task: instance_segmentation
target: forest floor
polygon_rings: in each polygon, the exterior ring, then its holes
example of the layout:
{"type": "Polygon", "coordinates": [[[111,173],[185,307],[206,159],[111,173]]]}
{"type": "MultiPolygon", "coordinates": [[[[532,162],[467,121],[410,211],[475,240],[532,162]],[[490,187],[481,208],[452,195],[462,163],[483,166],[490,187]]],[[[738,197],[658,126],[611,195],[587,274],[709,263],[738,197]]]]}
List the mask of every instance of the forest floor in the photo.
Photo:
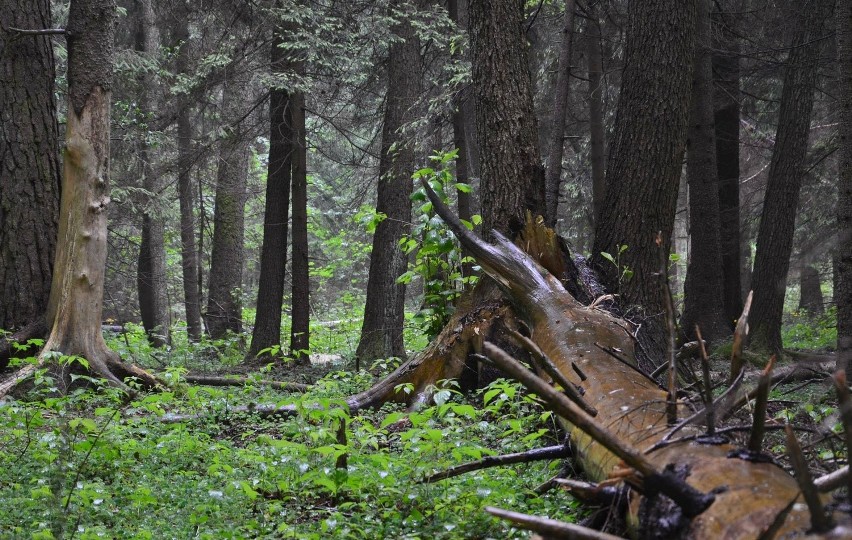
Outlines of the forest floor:
{"type": "MultiPolygon", "coordinates": [[[[451,382],[436,393],[436,405],[410,414],[397,405],[350,415],[342,399],[366,388],[397,365],[392,359],[356,373],[347,361],[333,357],[309,366],[276,365],[249,373],[240,365],[239,340],[211,345],[176,344],[170,351],[151,351],[142,333],[136,329],[111,336],[108,343],[126,358],[164,375],[170,386],[167,391],[144,394],[129,402],[111,389],[89,387],[62,394],[45,371],[0,405],[0,538],[525,538],[529,535],[482,512],[489,505],[576,523],[592,512],[558,488],[537,495],[536,489],[563,468],[560,461],[543,461],[482,470],[434,483],[422,483],[425,477],[458,464],[490,456],[558,444],[561,436],[550,413],[516,383],[501,379],[473,393],[461,394],[451,382]],[[194,386],[182,381],[188,372],[249,375],[249,384],[237,387],[194,386]],[[232,413],[235,406],[254,404],[294,405],[295,413],[286,417],[269,418],[232,413]],[[261,378],[313,384],[307,393],[285,392],[258,383],[261,378]],[[195,414],[195,420],[167,423],[169,413],[195,414]]],[[[804,444],[816,475],[833,470],[846,458],[835,434],[837,420],[835,395],[823,381],[785,383],[772,390],[769,410],[770,424],[788,421],[805,433],[804,444]]],[[[724,380],[727,374],[726,348],[721,346],[713,362],[713,379],[724,380]]],[[[767,448],[782,456],[784,445],[781,432],[769,431],[767,448]]],[[[747,409],[727,425],[750,425],[747,409]]],[[[764,360],[754,355],[751,370],[757,372],[764,360]]],[[[793,344],[820,345],[800,336],[793,344]]]]}

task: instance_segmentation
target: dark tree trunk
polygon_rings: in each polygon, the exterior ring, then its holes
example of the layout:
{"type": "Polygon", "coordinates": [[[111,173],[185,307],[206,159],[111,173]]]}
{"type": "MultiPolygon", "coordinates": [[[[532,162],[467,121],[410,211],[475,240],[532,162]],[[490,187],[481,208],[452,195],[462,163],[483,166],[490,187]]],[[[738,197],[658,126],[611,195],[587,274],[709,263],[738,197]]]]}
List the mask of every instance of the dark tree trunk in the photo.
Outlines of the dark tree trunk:
{"type": "Polygon", "coordinates": [[[481,162],[481,204],[485,232],[494,230],[513,236],[523,227],[525,210],[529,210],[535,215],[544,214],[544,169],[541,165],[536,122],[532,99],[532,85],[527,63],[526,42],[522,27],[523,3],[515,0],[470,0],[469,8],[473,82],[478,145],[481,162]]]}
{"type": "Polygon", "coordinates": [[[208,304],[206,316],[208,330],[213,339],[220,339],[228,330],[238,334],[242,330],[240,290],[244,257],[243,245],[244,235],[244,213],[249,156],[248,141],[239,118],[245,102],[248,85],[231,65],[227,71],[222,101],[223,121],[231,123],[227,135],[219,142],[219,161],[217,175],[208,304]]]}
{"type": "MultiPolygon", "coordinates": [[[[411,175],[414,167],[414,150],[410,135],[403,134],[401,129],[411,118],[418,95],[420,75],[420,46],[414,29],[408,21],[400,21],[394,25],[393,32],[399,40],[390,47],[388,65],[388,90],[386,94],[379,173],[376,212],[385,214],[386,218],[379,223],[374,234],[368,281],[364,321],[356,354],[359,360],[366,361],[393,356],[405,357],[403,338],[404,306],[405,286],[395,281],[406,269],[407,259],[398,243],[400,238],[409,231],[411,218],[411,203],[409,198],[412,191],[411,175]]],[[[400,3],[395,0],[391,4],[391,10],[400,3]]]]}
{"type": "Polygon", "coordinates": [[[601,272],[608,290],[621,293],[623,304],[643,306],[646,316],[640,335],[646,356],[659,360],[667,349],[664,296],[659,273],[669,254],[676,207],[677,195],[688,122],[694,46],[695,7],[693,2],[653,1],[629,3],[625,62],[614,133],[609,153],[606,194],[599,221],[596,225],[593,262],[601,272]],[[621,270],[601,256],[601,251],[616,255],[620,245],[628,246],[618,262],[635,273],[626,281],[620,280],[621,270]],[[659,233],[661,246],[654,244],[659,233]]]}
{"type": "Polygon", "coordinates": [[[799,16],[785,72],[777,132],[768,174],[767,186],[758,234],[754,268],[751,285],[755,292],[751,313],[751,343],[759,347],[765,347],[776,354],[782,352],[781,323],[800,188],[804,177],[811,115],[814,101],[814,91],[821,45],[824,40],[825,24],[833,10],[833,2],[829,0],[810,0],[795,10],[799,16]]]}
{"type": "Polygon", "coordinates": [[[545,222],[549,227],[554,228],[558,217],[558,207],[561,179],[562,163],[565,139],[565,124],[570,86],[570,78],[575,0],[566,0],[563,27],[561,32],[563,41],[560,48],[553,114],[553,123],[550,135],[550,143],[545,180],[546,195],[545,214],[545,222]]]}
{"type": "MultiPolygon", "coordinates": [[[[191,341],[199,341],[202,335],[201,308],[201,295],[198,254],[196,250],[196,231],[194,215],[194,196],[192,178],[193,162],[192,147],[193,129],[191,119],[191,105],[189,99],[181,99],[177,120],[177,139],[179,168],[178,177],[178,192],[180,211],[181,261],[183,292],[188,336],[191,341]]],[[[191,71],[188,17],[176,17],[176,24],[174,36],[179,48],[177,63],[179,72],[188,76],[191,71]]]]}
{"type": "Polygon", "coordinates": [[[7,28],[32,29],[51,28],[50,2],[46,0],[4,0],[0,6],[0,115],[3,125],[0,135],[0,300],[0,329],[13,330],[44,318],[49,298],[57,236],[60,188],[59,159],[59,136],[53,91],[55,71],[51,36],[18,36],[7,28]]]}
{"type": "MultiPolygon", "coordinates": [[[[169,333],[170,327],[166,288],[166,273],[164,223],[159,202],[161,186],[160,173],[155,167],[156,153],[151,151],[144,135],[139,143],[138,156],[144,192],[142,204],[143,209],[140,245],[137,272],[137,287],[142,323],[151,344],[156,347],[162,347],[170,342],[169,333]]],[[[137,50],[149,58],[155,58],[159,53],[159,33],[156,26],[154,0],[138,0],[140,14],[137,30],[137,50]]],[[[146,70],[140,77],[140,110],[148,117],[158,114],[157,82],[153,71],[146,70]]]]}
{"type": "Polygon", "coordinates": [[[806,263],[802,263],[800,271],[800,300],[798,310],[813,316],[818,316],[824,314],[824,302],[821,287],[821,281],[819,271],[814,267],[806,263]]]}
{"type": "Polygon", "coordinates": [[[710,0],[698,0],[696,4],[698,9],[696,24],[695,62],[687,157],[687,177],[689,189],[689,218],[690,246],[688,266],[684,286],[684,308],[682,322],[682,330],[690,340],[695,338],[695,325],[700,327],[703,338],[710,342],[714,342],[730,333],[724,314],[722,263],[720,238],[719,201],[714,125],[712,69],[710,52],[711,44],[710,0]]]}
{"type": "Polygon", "coordinates": [[[293,149],[292,202],[292,317],[290,344],[290,354],[298,363],[309,363],[309,354],[310,288],[307,219],[307,167],[305,105],[305,95],[301,92],[294,94],[291,112],[294,138],[293,149]]]}
{"type": "MultiPolygon", "coordinates": [[[[454,95],[453,99],[451,120],[453,129],[453,145],[458,151],[458,156],[455,163],[456,181],[461,183],[470,185],[470,169],[469,162],[470,142],[467,135],[464,110],[469,100],[469,92],[461,91],[454,95]]],[[[457,190],[457,212],[460,219],[470,222],[472,217],[472,193],[457,190]]],[[[448,13],[450,17],[460,28],[465,28],[459,12],[458,0],[448,0],[448,13]]],[[[473,273],[473,264],[465,263],[462,268],[463,277],[470,277],[473,273]]]]}
{"type": "Polygon", "coordinates": [[[837,0],[837,37],[838,93],[840,118],[839,139],[839,164],[837,219],[837,225],[840,242],[834,256],[834,296],[837,307],[837,368],[846,370],[848,380],[852,380],[852,250],[848,249],[852,240],[852,7],[847,0],[837,0]]]}
{"type": "Polygon", "coordinates": [[[606,186],[605,165],[605,135],[602,94],[603,90],[603,72],[600,23],[596,3],[589,3],[589,17],[584,34],[588,65],[588,88],[590,143],[590,151],[592,175],[593,219],[593,227],[596,227],[602,210],[606,186]]]}
{"type": "MultiPolygon", "coordinates": [[[[290,95],[286,88],[273,87],[270,92],[270,146],[268,162],[263,237],[260,265],[260,272],[255,321],[251,342],[247,358],[252,359],[262,350],[281,345],[281,325],[287,251],[290,188],[294,132],[292,122],[290,95]]],[[[287,56],[280,46],[284,43],[280,31],[275,31],[271,48],[271,71],[273,75],[286,74],[288,65],[287,56]]]]}
{"type": "MultiPolygon", "coordinates": [[[[735,14],[717,12],[713,13],[715,45],[712,58],[715,92],[715,130],[719,201],[719,211],[725,315],[726,321],[731,327],[742,311],[743,303],[741,273],[741,248],[739,179],[740,121],[740,47],[735,14]]],[[[723,10],[733,10],[742,4],[741,0],[726,0],[720,4],[723,10]]]]}

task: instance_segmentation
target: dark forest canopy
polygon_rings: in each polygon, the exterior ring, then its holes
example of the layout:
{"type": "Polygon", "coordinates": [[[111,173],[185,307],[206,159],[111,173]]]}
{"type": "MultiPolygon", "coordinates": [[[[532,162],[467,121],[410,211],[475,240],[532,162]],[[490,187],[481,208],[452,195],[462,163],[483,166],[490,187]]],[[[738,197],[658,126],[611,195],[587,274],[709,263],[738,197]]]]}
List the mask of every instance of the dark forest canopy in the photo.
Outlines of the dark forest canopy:
{"type": "MultiPolygon", "coordinates": [[[[155,456],[138,429],[150,422],[159,438],[179,424],[193,442],[228,441],[214,453],[224,466],[204,465],[202,486],[221,473],[242,495],[208,484],[211,498],[247,497],[258,516],[243,519],[234,507],[215,506],[247,536],[330,534],[329,516],[354,512],[363,530],[342,535],[506,536],[527,528],[543,535],[633,534],[638,536],[763,538],[804,533],[845,535],[850,516],[818,490],[846,497],[852,426],[845,380],[852,376],[852,176],[852,13],[846,0],[765,1],[565,0],[330,1],[0,0],[0,403],[0,471],[0,499],[22,500],[21,484],[46,485],[42,505],[20,504],[0,533],[61,537],[111,529],[94,500],[130,511],[95,468],[102,466],[145,478],[153,465],[128,466],[105,449],[155,456]],[[369,509],[383,506],[380,470],[406,485],[475,458],[530,450],[540,438],[553,444],[508,461],[556,460],[538,486],[521,487],[500,477],[497,500],[452,483],[456,517],[418,506],[390,511],[387,529],[371,529],[369,509]],[[237,461],[263,468],[267,443],[289,461],[334,457],[316,478],[256,480],[239,477],[237,461]],[[488,430],[476,449],[454,439],[451,418],[499,427],[501,413],[516,423],[498,437],[488,430]],[[555,517],[553,523],[494,511],[518,529],[483,517],[486,505],[555,517]],[[778,490],[745,503],[722,493],[759,485],[763,478],[778,490]],[[437,472],[409,465],[431,436],[437,472]],[[275,531],[271,514],[302,511],[314,517],[275,531]],[[570,500],[601,509],[578,529],[562,529],[580,518],[570,500]],[[305,438],[282,451],[292,429],[305,438]],[[312,437],[297,427],[300,418],[317,429],[312,437]],[[494,404],[519,396],[510,413],[494,404]],[[62,443],[52,451],[43,433],[62,443]],[[572,495],[554,494],[560,481],[572,495]]],[[[196,504],[180,518],[216,535],[196,504]]]]}

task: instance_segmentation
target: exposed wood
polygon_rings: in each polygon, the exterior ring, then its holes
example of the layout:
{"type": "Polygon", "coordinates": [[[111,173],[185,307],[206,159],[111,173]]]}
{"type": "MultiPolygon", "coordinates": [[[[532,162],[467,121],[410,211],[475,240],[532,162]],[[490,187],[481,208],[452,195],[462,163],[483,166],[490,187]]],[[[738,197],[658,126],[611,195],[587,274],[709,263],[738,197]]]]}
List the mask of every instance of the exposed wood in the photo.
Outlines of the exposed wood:
{"type": "Polygon", "coordinates": [[[774,354],[760,377],[755,398],[755,402],[752,427],[748,443],[748,450],[756,454],[762,452],[762,445],[765,432],[764,428],[765,424],[771,373],[775,363],[775,357],[774,354]]]}
{"type": "Polygon", "coordinates": [[[843,486],[849,482],[852,477],[849,472],[849,465],[847,465],[837,470],[822,476],[814,480],[814,484],[820,492],[830,492],[843,486]]]}
{"type": "Polygon", "coordinates": [[[831,517],[827,514],[808,468],[807,462],[791,426],[788,423],[785,427],[785,432],[788,454],[793,465],[798,483],[805,501],[810,511],[812,530],[818,533],[826,532],[834,526],[831,517]]]}
{"type": "Polygon", "coordinates": [[[742,312],[737,322],[734,334],[731,357],[731,367],[728,382],[730,386],[744,368],[742,353],[749,330],[748,323],[748,318],[753,297],[753,291],[750,291],[745,302],[742,312]]]}

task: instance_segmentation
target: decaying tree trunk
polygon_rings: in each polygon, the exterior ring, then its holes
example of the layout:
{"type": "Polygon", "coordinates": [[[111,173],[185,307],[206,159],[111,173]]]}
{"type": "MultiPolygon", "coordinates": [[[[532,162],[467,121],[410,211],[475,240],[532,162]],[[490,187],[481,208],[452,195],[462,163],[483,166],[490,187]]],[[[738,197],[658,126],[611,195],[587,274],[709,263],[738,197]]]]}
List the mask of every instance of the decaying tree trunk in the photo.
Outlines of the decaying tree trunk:
{"type": "MultiPolygon", "coordinates": [[[[552,231],[528,222],[519,242],[532,257],[498,234],[495,245],[487,245],[461,226],[434,196],[432,202],[485,271],[510,302],[502,305],[492,294],[479,293],[478,304],[465,305],[428,349],[369,391],[348,400],[355,408],[394,397],[393,388],[403,382],[413,383],[414,391],[408,398],[415,404],[428,400],[430,386],[464,369],[467,352],[496,334],[493,319],[499,317],[504,323],[517,316],[514,326],[528,332],[530,346],[554,363],[562,377],[581,390],[583,404],[598,412],[593,420],[570,401],[562,394],[525,369],[512,373],[547,401],[562,417],[577,459],[591,481],[625,482],[631,487],[628,522],[637,535],[650,538],[784,538],[803,535],[811,529],[811,515],[802,502],[798,482],[766,454],[746,452],[719,436],[707,437],[703,427],[688,424],[675,432],[667,420],[667,392],[636,367],[634,338],[624,322],[599,309],[580,304],[545,267],[551,266],[556,245],[552,231]],[[528,383],[537,379],[539,386],[528,383]]],[[[827,537],[849,535],[848,516],[836,514],[833,518],[844,526],[818,531],[827,537]]],[[[483,347],[490,358],[496,347],[486,342],[483,347]]],[[[675,405],[680,415],[688,412],[684,403],[675,405]]]]}
{"type": "MultiPolygon", "coordinates": [[[[91,372],[105,378],[111,385],[128,390],[121,378],[135,375],[144,385],[155,386],[156,379],[141,369],[122,363],[117,353],[108,348],[101,333],[102,304],[107,242],[107,208],[109,204],[109,162],[110,106],[115,5],[113,0],[76,0],[71,3],[67,29],[68,37],[68,103],[66,141],[57,251],[46,319],[52,329],[40,356],[39,366],[55,353],[85,358],[91,372]]],[[[37,369],[32,363],[0,385],[0,396],[37,369]]]]}

